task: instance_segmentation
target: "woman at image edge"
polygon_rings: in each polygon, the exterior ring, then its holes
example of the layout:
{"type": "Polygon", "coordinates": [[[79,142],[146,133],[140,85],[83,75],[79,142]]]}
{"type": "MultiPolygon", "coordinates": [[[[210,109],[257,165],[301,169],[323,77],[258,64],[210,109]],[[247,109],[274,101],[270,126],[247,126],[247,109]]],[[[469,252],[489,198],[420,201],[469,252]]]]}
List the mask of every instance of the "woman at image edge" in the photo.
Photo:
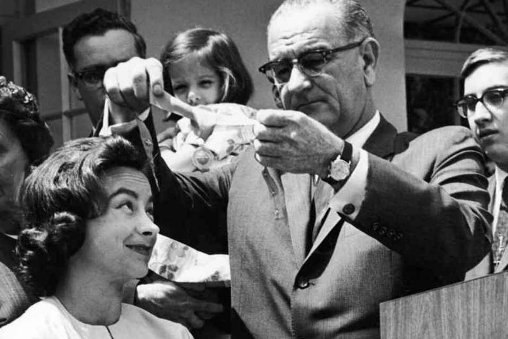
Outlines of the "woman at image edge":
{"type": "Polygon", "coordinates": [[[142,338],[193,338],[183,325],[158,318],[139,308],[121,303],[123,286],[127,280],[144,277],[148,271],[147,264],[159,229],[153,222],[152,212],[153,206],[150,185],[143,171],[145,166],[132,145],[120,137],[104,139],[96,138],[80,139],[67,143],[53,154],[28,177],[22,192],[21,200],[26,210],[29,227],[20,234],[17,248],[21,263],[20,267],[22,276],[33,289],[36,294],[45,298],[28,309],[20,318],[0,329],[0,338],[74,339],[81,338],[99,339],[142,338]]]}
{"type": "Polygon", "coordinates": [[[38,165],[49,155],[53,140],[48,127],[41,118],[35,97],[23,88],[8,81],[4,76],[0,76],[0,328],[21,315],[27,308],[38,300],[26,287],[19,278],[15,269],[16,265],[15,253],[16,237],[20,230],[22,223],[22,216],[18,203],[19,192],[25,178],[30,172],[33,167],[38,165]]]}

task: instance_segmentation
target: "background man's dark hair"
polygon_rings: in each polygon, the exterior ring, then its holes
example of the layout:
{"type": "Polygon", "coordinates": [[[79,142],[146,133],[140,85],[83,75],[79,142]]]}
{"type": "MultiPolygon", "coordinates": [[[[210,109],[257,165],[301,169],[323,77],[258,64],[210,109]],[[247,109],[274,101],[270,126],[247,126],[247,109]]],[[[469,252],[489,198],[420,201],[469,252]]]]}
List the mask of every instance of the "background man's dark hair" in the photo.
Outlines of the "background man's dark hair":
{"type": "Polygon", "coordinates": [[[145,58],[146,54],[146,44],[142,36],[138,34],[136,26],[124,17],[118,14],[101,8],[97,8],[92,12],[81,14],[65,26],[63,30],[63,51],[69,65],[73,68],[75,62],[74,45],[82,38],[86,36],[104,35],[108,31],[114,29],[122,29],[131,33],[134,39],[136,49],[140,57],[145,58]]]}

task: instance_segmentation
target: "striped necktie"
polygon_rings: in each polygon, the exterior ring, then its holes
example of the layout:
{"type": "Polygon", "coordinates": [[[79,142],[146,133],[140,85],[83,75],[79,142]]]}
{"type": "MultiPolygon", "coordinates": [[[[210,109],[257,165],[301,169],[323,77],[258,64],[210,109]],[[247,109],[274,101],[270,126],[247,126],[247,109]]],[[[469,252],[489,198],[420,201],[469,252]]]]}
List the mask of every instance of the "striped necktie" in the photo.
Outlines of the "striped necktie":
{"type": "Polygon", "coordinates": [[[499,211],[495,234],[494,233],[492,248],[494,261],[494,265],[498,265],[502,257],[504,251],[506,247],[508,238],[508,209],[507,205],[508,199],[508,184],[506,178],[503,183],[502,198],[499,211]]]}

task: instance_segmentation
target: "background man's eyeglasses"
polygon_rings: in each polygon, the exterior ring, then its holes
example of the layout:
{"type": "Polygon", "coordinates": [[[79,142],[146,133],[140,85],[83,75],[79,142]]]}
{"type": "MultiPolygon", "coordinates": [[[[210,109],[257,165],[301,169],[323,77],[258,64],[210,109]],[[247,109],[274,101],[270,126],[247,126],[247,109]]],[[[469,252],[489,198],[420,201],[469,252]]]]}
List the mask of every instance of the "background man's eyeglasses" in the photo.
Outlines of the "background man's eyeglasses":
{"type": "Polygon", "coordinates": [[[78,80],[82,81],[83,84],[92,89],[98,88],[102,86],[103,82],[104,75],[106,71],[110,66],[97,66],[92,68],[91,68],[78,72],[73,72],[74,77],[78,80]]]}
{"type": "Polygon", "coordinates": [[[486,91],[482,94],[480,99],[473,95],[469,95],[464,97],[456,102],[455,105],[460,116],[467,119],[473,115],[475,111],[477,103],[480,102],[490,111],[495,111],[501,108],[504,102],[505,97],[508,95],[508,87],[503,89],[491,89],[486,91]]]}
{"type": "Polygon", "coordinates": [[[289,81],[293,67],[296,65],[301,72],[310,77],[314,77],[320,75],[325,65],[330,61],[331,57],[334,53],[345,51],[358,47],[367,39],[365,38],[360,41],[355,42],[332,49],[325,49],[311,50],[303,53],[296,58],[292,59],[282,59],[269,62],[258,68],[259,72],[265,74],[270,82],[274,82],[278,84],[284,84],[289,81]]]}
{"type": "Polygon", "coordinates": [[[109,65],[100,65],[88,68],[81,71],[72,73],[75,78],[80,81],[86,86],[91,89],[96,89],[102,86],[105,73],[109,68],[116,66],[119,62],[109,65]]]}

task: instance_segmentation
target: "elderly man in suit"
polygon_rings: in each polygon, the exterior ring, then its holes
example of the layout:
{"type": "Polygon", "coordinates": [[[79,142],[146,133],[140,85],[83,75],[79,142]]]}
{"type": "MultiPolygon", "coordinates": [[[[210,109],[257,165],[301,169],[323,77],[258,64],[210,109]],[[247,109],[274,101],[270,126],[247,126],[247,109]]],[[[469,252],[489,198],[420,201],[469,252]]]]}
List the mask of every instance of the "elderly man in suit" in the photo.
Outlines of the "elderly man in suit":
{"type": "Polygon", "coordinates": [[[491,48],[483,48],[472,53],[465,62],[461,71],[461,75],[464,80],[464,96],[456,103],[459,114],[468,120],[471,130],[487,156],[495,165],[494,173],[489,179],[489,191],[491,198],[489,209],[493,216],[492,231],[492,250],[475,270],[467,274],[469,278],[491,273],[505,271],[508,267],[508,251],[506,251],[508,232],[508,185],[506,185],[506,179],[508,175],[508,102],[506,98],[508,94],[508,51],[491,48]]]}
{"type": "MultiPolygon", "coordinates": [[[[269,62],[259,68],[276,87],[274,92],[284,110],[260,110],[254,125],[253,147],[242,155],[237,163],[208,173],[194,175],[174,174],[155,158],[161,195],[172,198],[171,212],[186,216],[227,205],[229,250],[232,276],[233,337],[242,338],[374,338],[379,336],[379,303],[391,299],[464,279],[465,272],[479,262],[490,248],[486,233],[489,221],[487,181],[483,174],[483,157],[469,130],[462,127],[446,127],[418,137],[406,133],[398,134],[394,127],[381,116],[372,98],[379,48],[369,18],[363,8],[355,0],[286,0],[272,16],[268,28],[268,46],[269,62]]],[[[162,96],[162,66],[154,59],[143,60],[135,58],[108,71],[105,76],[105,87],[112,102],[113,121],[120,122],[133,113],[126,108],[148,103],[149,91],[156,96],[162,96]]],[[[185,241],[185,224],[175,223],[171,230],[174,237],[185,241]]]]}

